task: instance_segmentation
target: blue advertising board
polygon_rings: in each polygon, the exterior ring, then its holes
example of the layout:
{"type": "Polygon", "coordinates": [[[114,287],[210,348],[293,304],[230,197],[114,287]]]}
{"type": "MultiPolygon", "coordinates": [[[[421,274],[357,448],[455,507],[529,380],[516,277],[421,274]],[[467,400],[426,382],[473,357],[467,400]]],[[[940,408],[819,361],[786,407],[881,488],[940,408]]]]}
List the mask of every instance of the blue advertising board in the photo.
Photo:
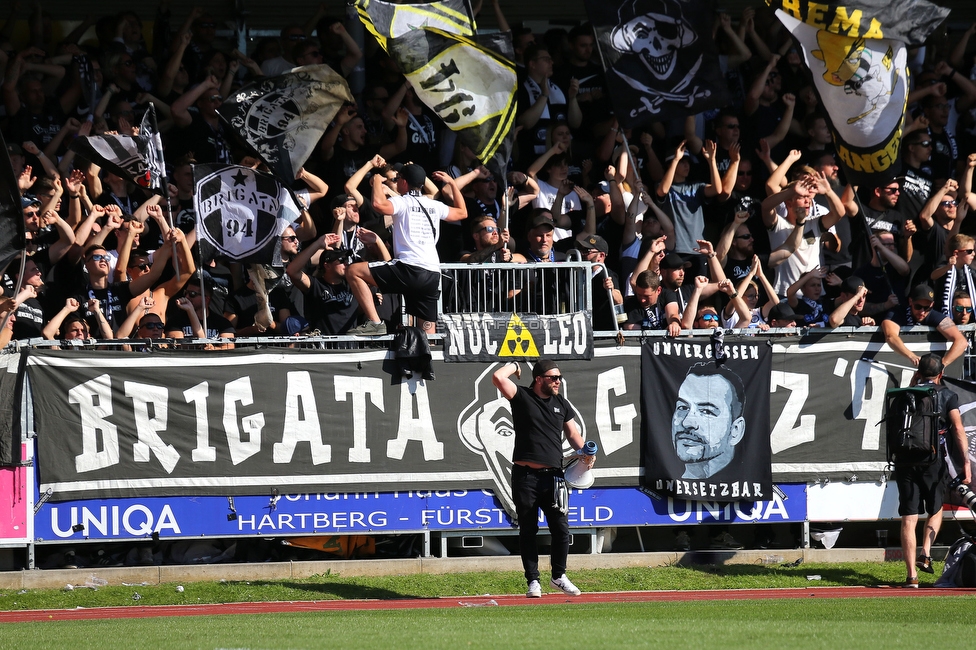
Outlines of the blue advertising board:
{"type": "MultiPolygon", "coordinates": [[[[365,534],[428,531],[501,530],[512,528],[510,519],[490,490],[417,492],[292,494],[279,497],[160,497],[82,500],[44,503],[35,516],[35,542],[141,539],[157,533],[161,539],[249,536],[269,537],[320,534],[365,534]]],[[[806,484],[785,484],[779,486],[770,500],[751,503],[719,503],[668,498],[653,498],[635,488],[620,487],[571,491],[569,519],[572,527],[601,527],[711,523],[798,522],[806,519],[806,484]]]]}

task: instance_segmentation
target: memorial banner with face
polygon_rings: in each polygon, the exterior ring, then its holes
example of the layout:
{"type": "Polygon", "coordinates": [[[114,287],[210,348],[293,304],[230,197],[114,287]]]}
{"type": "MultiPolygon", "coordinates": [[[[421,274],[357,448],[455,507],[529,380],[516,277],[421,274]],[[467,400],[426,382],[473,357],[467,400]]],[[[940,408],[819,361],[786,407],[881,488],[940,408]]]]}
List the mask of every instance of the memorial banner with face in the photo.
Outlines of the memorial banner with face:
{"type": "Polygon", "coordinates": [[[692,340],[689,345],[675,345],[667,355],[659,342],[646,342],[643,347],[641,367],[642,416],[642,487],[655,492],[692,500],[733,501],[766,498],[772,487],[769,405],[772,354],[770,347],[760,342],[736,345],[729,352],[707,340],[692,340]],[[695,346],[708,354],[694,355],[695,346]]]}

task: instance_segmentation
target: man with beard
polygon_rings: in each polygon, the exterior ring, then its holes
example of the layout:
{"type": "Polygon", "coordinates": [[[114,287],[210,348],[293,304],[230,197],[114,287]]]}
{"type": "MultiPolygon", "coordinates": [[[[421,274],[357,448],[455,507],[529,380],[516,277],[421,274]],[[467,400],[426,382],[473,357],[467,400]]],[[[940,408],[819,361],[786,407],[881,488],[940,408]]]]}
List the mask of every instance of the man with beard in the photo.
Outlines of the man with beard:
{"type": "MultiPolygon", "coordinates": [[[[473,268],[461,273],[458,278],[458,305],[461,311],[488,312],[509,311],[511,307],[509,300],[514,293],[515,279],[509,271],[481,270],[473,268]]],[[[495,219],[485,213],[471,218],[471,232],[475,245],[475,251],[462,251],[460,262],[469,264],[525,263],[527,259],[522,255],[511,251],[507,246],[510,240],[508,229],[499,229],[495,219]]]]}
{"type": "MultiPolygon", "coordinates": [[[[569,547],[568,494],[561,467],[563,454],[562,441],[564,436],[574,450],[582,449],[584,442],[575,421],[576,415],[572,406],[560,393],[562,378],[556,362],[541,358],[533,368],[531,389],[518,385],[509,378],[514,374],[519,378],[521,373],[518,362],[507,363],[493,373],[492,383],[511,404],[515,443],[512,459],[512,487],[519,527],[519,549],[528,586],[527,598],[540,598],[542,593],[539,577],[537,538],[540,507],[545,514],[552,540],[550,553],[551,571],[550,586],[572,596],[579,596],[581,592],[565,574],[569,547]]],[[[584,462],[592,466],[595,456],[582,456],[584,462]]]]}
{"type": "Polygon", "coordinates": [[[933,140],[925,130],[917,130],[909,133],[905,136],[902,143],[903,175],[900,179],[900,209],[909,219],[915,219],[931,196],[935,186],[932,178],[930,161],[933,148],[933,140]]]}
{"type": "Polygon", "coordinates": [[[680,387],[672,419],[672,442],[678,459],[686,465],[682,478],[689,479],[708,479],[711,483],[736,481],[735,476],[722,476],[721,472],[731,464],[735,455],[735,447],[742,441],[746,427],[743,409],[745,402],[745,391],[740,378],[724,366],[716,364],[700,363],[691,367],[680,387]]]}
{"type": "Polygon", "coordinates": [[[953,235],[958,234],[969,209],[967,188],[971,187],[973,171],[976,166],[976,154],[970,154],[962,186],[953,179],[948,180],[930,196],[918,214],[918,224],[920,232],[914,239],[920,246],[925,259],[918,272],[920,277],[927,281],[931,279],[931,272],[947,263],[947,242],[953,235]]]}
{"type": "MultiPolygon", "coordinates": [[[[947,366],[964,354],[968,346],[968,342],[955,323],[964,324],[955,319],[956,314],[954,310],[952,319],[934,308],[935,300],[934,290],[926,284],[920,284],[913,288],[909,296],[908,305],[904,308],[897,307],[886,314],[881,324],[886,343],[895,351],[904,356],[917,366],[921,357],[907,348],[900,336],[901,327],[921,325],[934,328],[951,344],[943,359],[947,366]]],[[[971,312],[971,302],[967,294],[959,293],[953,301],[953,305],[968,304],[971,312]]]]}
{"type": "MultiPolygon", "coordinates": [[[[740,202],[732,221],[724,229],[716,247],[716,259],[723,267],[725,276],[736,285],[751,272],[754,255],[758,255],[763,270],[770,272],[791,256],[802,240],[803,224],[795,224],[792,232],[785,242],[770,254],[757,253],[755,249],[755,239],[747,224],[758,205],[749,198],[740,202]]],[[[767,274],[767,280],[773,280],[767,274]]]]}
{"type": "Polygon", "coordinates": [[[913,253],[912,236],[917,231],[914,221],[908,220],[897,208],[900,196],[900,187],[895,178],[868,189],[868,200],[861,211],[861,205],[852,198],[844,204],[848,213],[852,218],[862,213],[867,229],[858,228],[852,229],[852,242],[851,249],[854,268],[868,263],[870,254],[870,244],[866,239],[872,231],[884,231],[891,232],[898,242],[899,253],[903,259],[911,261],[913,253]]]}
{"type": "Polygon", "coordinates": [[[288,275],[299,289],[306,294],[306,315],[310,328],[319,330],[323,335],[342,335],[357,324],[359,305],[345,280],[350,254],[348,250],[336,248],[340,243],[340,237],[334,233],[328,233],[318,239],[295,257],[287,268],[288,275]],[[304,271],[306,265],[317,252],[319,256],[321,278],[307,275],[304,271]]]}
{"type": "MultiPolygon", "coordinates": [[[[525,271],[522,278],[522,289],[518,292],[517,305],[518,310],[546,314],[561,313],[560,303],[568,298],[568,288],[565,281],[556,270],[543,269],[525,271]]],[[[552,215],[547,209],[536,209],[527,226],[527,246],[523,253],[527,262],[541,264],[566,262],[566,255],[553,249],[554,224],[552,220],[552,215]]]]}
{"type": "Polygon", "coordinates": [[[225,128],[218,115],[218,110],[223,100],[220,94],[220,82],[212,75],[183,94],[172,104],[171,111],[173,121],[177,128],[169,133],[167,155],[172,155],[178,158],[193,152],[194,157],[202,163],[233,163],[229,143],[225,134],[225,128]],[[191,111],[191,106],[197,110],[191,111]]]}

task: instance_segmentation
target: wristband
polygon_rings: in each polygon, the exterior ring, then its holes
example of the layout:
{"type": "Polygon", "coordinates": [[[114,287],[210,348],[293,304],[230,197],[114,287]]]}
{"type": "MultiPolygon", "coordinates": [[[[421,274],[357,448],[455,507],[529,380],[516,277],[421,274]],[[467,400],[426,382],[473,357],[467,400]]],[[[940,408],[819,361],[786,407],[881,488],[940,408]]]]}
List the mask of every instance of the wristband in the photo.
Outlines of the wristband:
{"type": "Polygon", "coordinates": [[[516,369],[520,368],[519,362],[515,361],[510,362],[510,363],[515,365],[516,369]]]}
{"type": "Polygon", "coordinates": [[[73,200],[76,199],[80,199],[80,194],[73,194],[75,195],[69,194],[69,198],[73,200]]]}

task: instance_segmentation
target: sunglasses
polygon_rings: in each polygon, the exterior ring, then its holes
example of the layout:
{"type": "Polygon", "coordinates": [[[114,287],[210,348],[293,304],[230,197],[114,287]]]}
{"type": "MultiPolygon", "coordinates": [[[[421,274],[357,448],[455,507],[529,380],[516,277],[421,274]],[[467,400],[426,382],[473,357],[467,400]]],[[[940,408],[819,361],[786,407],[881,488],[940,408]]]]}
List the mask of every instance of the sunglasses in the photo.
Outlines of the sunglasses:
{"type": "Polygon", "coordinates": [[[733,124],[728,124],[724,125],[724,128],[731,129],[740,129],[740,125],[737,123],[733,124]]]}
{"type": "Polygon", "coordinates": [[[209,100],[212,102],[222,102],[223,98],[222,95],[217,94],[209,96],[209,100]]]}
{"type": "Polygon", "coordinates": [[[971,248],[969,249],[959,249],[954,252],[961,253],[962,253],[966,255],[970,255],[976,252],[976,249],[971,248]]]}
{"type": "Polygon", "coordinates": [[[498,228],[495,226],[485,226],[485,227],[480,230],[482,230],[487,233],[490,234],[494,233],[498,231],[498,228]]]}
{"type": "Polygon", "coordinates": [[[147,271],[152,267],[147,263],[143,263],[139,264],[130,264],[128,268],[138,269],[142,271],[147,271]]]}
{"type": "Polygon", "coordinates": [[[143,328],[153,330],[157,330],[162,331],[165,327],[163,323],[159,322],[151,322],[140,325],[140,328],[143,328]]]}
{"type": "Polygon", "coordinates": [[[122,65],[126,67],[131,67],[135,66],[135,61],[131,59],[129,59],[122,62],[122,65]]]}
{"type": "Polygon", "coordinates": [[[40,214],[38,210],[35,210],[31,211],[27,211],[23,213],[23,216],[26,217],[38,216],[40,214]]]}
{"type": "Polygon", "coordinates": [[[932,310],[932,304],[925,305],[918,303],[913,303],[911,308],[917,311],[927,312],[932,310]]]}
{"type": "Polygon", "coordinates": [[[185,295],[188,299],[192,299],[200,296],[201,295],[199,292],[193,291],[188,291],[184,293],[186,294],[185,295]]]}
{"type": "Polygon", "coordinates": [[[289,40],[298,41],[305,40],[306,36],[302,34],[290,34],[288,37],[289,40]]]}
{"type": "Polygon", "coordinates": [[[544,379],[554,382],[563,380],[561,375],[544,375],[543,378],[544,379]]]}
{"type": "Polygon", "coordinates": [[[295,242],[296,242],[300,239],[295,235],[291,235],[293,236],[282,236],[281,239],[282,241],[295,242]]]}
{"type": "Polygon", "coordinates": [[[885,193],[890,195],[892,194],[896,194],[900,193],[900,188],[885,188],[884,191],[885,193]]]}
{"type": "Polygon", "coordinates": [[[747,234],[738,235],[734,238],[739,239],[746,240],[750,240],[754,239],[753,235],[751,233],[747,233],[747,234]]]}
{"type": "Polygon", "coordinates": [[[924,147],[929,147],[932,145],[931,141],[921,141],[914,144],[924,147]]]}
{"type": "Polygon", "coordinates": [[[946,201],[942,201],[940,205],[944,206],[945,207],[956,207],[959,203],[955,200],[944,200],[946,201]]]}
{"type": "Polygon", "coordinates": [[[110,260],[109,255],[99,254],[93,254],[89,259],[89,261],[96,262],[109,262],[110,260]]]}
{"type": "Polygon", "coordinates": [[[705,321],[706,322],[718,322],[719,319],[717,315],[713,314],[705,314],[701,316],[701,320],[705,321]]]}
{"type": "Polygon", "coordinates": [[[958,305],[954,305],[953,310],[957,313],[973,313],[973,307],[969,307],[958,305]]]}

